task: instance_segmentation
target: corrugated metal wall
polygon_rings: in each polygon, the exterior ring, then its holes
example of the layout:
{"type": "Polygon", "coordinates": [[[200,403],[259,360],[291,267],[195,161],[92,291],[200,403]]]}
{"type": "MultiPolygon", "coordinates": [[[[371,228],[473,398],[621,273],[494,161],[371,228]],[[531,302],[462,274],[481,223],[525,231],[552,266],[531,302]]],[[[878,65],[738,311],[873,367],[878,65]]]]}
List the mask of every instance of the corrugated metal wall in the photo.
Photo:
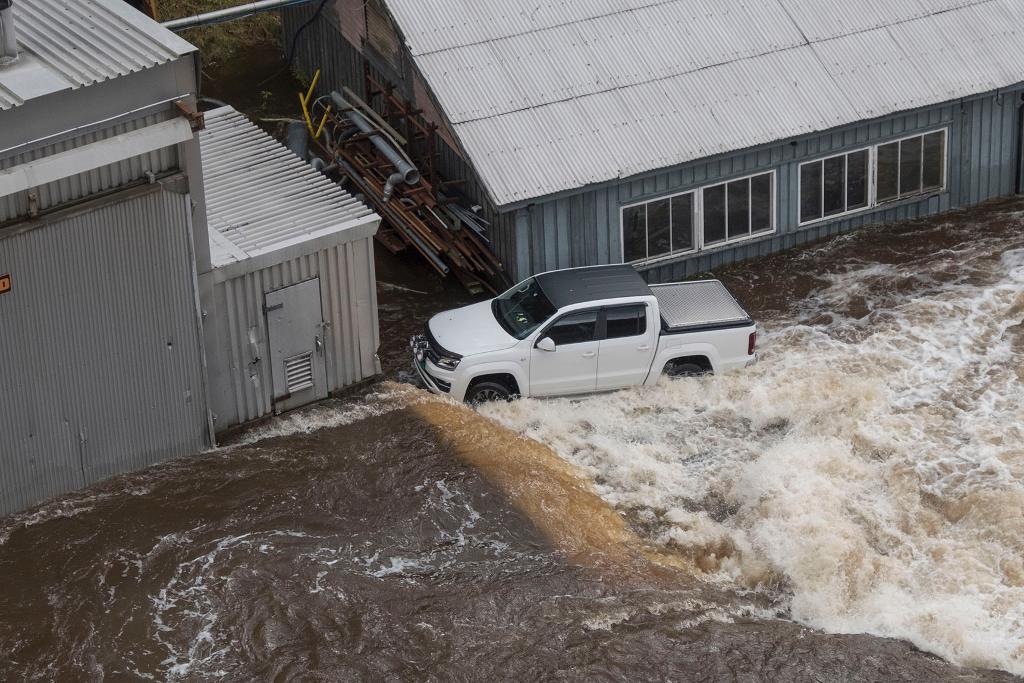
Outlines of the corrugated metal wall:
{"type": "Polygon", "coordinates": [[[299,28],[312,18],[316,9],[315,4],[282,9],[282,33],[286,42],[284,49],[286,54],[294,48],[294,63],[311,78],[316,69],[320,69],[322,86],[317,89],[322,94],[345,84],[361,96],[365,96],[364,79],[364,58],[342,35],[334,12],[326,9],[306,27],[293,46],[292,41],[299,28]]]}
{"type": "Polygon", "coordinates": [[[207,350],[211,372],[211,405],[216,417],[215,427],[218,431],[272,413],[272,390],[264,302],[266,293],[316,277],[320,278],[323,320],[332,323],[327,333],[327,374],[330,391],[336,391],[374,375],[379,371],[375,357],[379,341],[375,275],[372,237],[326,249],[214,285],[213,301],[207,304],[207,350]]]}
{"type": "Polygon", "coordinates": [[[190,196],[169,192],[156,185],[133,190],[78,211],[51,215],[39,227],[0,238],[0,272],[12,275],[12,291],[0,296],[0,376],[4,381],[0,399],[0,514],[20,509],[42,499],[172,457],[194,453],[209,445],[190,234],[190,196]]]}
{"type": "MultiPolygon", "coordinates": [[[[168,147],[156,151],[38,187],[33,190],[37,196],[37,209],[41,211],[88,196],[108,191],[146,177],[147,172],[159,174],[179,167],[177,147],[168,147]]],[[[26,151],[11,157],[0,159],[0,170],[8,168],[168,120],[174,115],[169,110],[126,121],[52,144],[26,151]]],[[[30,190],[0,198],[0,223],[29,215],[29,198],[30,190]]]]}

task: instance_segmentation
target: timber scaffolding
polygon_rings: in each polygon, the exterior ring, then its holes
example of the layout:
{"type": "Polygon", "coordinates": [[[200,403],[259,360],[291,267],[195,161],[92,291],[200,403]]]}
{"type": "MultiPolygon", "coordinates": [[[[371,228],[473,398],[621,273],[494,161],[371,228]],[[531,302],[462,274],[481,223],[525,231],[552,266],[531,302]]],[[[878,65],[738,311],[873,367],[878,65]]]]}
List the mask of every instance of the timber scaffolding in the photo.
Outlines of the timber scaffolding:
{"type": "Polygon", "coordinates": [[[487,237],[488,222],[461,202],[469,203],[454,189],[462,180],[445,181],[440,178],[437,170],[436,125],[421,122],[418,109],[395,95],[393,86],[380,83],[366,72],[367,93],[370,103],[379,101],[380,113],[347,88],[316,100],[309,112],[309,120],[318,124],[313,136],[315,145],[325,157],[332,160],[327,169],[341,173],[341,182],[356,188],[384,220],[375,238],[390,252],[399,253],[412,248],[441,276],[453,274],[470,293],[499,293],[511,284],[487,237]]]}

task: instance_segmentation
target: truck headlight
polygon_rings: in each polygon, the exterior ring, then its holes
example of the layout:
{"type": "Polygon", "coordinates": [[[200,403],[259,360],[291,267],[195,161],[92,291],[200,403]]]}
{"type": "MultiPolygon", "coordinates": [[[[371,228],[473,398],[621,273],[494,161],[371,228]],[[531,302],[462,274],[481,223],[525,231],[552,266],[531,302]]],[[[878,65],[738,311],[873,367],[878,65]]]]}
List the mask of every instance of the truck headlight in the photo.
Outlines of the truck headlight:
{"type": "Polygon", "coordinates": [[[437,359],[436,365],[444,369],[449,370],[455,370],[460,363],[460,359],[442,356],[437,359]]]}

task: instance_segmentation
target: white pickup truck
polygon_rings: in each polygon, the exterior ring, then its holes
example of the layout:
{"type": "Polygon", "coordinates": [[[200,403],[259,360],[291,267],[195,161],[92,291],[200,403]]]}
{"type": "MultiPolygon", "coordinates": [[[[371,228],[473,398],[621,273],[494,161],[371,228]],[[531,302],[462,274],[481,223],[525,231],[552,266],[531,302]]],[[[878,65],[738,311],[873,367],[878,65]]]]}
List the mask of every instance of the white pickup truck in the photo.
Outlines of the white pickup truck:
{"type": "Polygon", "coordinates": [[[551,271],[531,277],[494,299],[434,315],[425,326],[425,334],[411,338],[415,369],[430,391],[473,403],[516,397],[560,396],[613,390],[630,386],[656,383],[662,375],[690,375],[723,372],[755,363],[756,324],[717,279],[649,286],[630,265],[612,265],[551,271]]]}

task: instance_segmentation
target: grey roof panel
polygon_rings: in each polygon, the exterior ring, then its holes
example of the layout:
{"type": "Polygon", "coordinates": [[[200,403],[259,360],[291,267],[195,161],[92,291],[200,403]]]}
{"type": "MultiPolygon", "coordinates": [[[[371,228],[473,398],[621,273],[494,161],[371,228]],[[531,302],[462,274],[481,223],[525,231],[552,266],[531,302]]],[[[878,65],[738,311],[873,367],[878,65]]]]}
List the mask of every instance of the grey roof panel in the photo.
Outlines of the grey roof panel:
{"type": "Polygon", "coordinates": [[[530,0],[386,0],[416,63],[496,205],[503,206],[899,112],[987,92],[1024,81],[1024,3],[1020,0],[655,0],[581,0],[541,3],[530,0]]]}
{"type": "MultiPolygon", "coordinates": [[[[360,226],[377,217],[368,207],[311,167],[231,107],[223,107],[205,113],[206,127],[199,135],[210,237],[211,257],[214,267],[226,266],[328,234],[342,233],[349,227],[360,226]]],[[[340,234],[337,241],[345,241],[340,234]]]]}
{"type": "Polygon", "coordinates": [[[623,297],[651,296],[651,289],[635,269],[629,265],[610,265],[568,269],[543,273],[535,276],[541,289],[554,306],[559,309],[570,305],[623,297]]]}
{"type": "Polygon", "coordinates": [[[79,88],[164,64],[196,51],[194,46],[133,8],[122,0],[16,0],[13,5],[20,58],[15,64],[0,68],[0,111],[16,107],[31,99],[54,92],[79,88]]]}

